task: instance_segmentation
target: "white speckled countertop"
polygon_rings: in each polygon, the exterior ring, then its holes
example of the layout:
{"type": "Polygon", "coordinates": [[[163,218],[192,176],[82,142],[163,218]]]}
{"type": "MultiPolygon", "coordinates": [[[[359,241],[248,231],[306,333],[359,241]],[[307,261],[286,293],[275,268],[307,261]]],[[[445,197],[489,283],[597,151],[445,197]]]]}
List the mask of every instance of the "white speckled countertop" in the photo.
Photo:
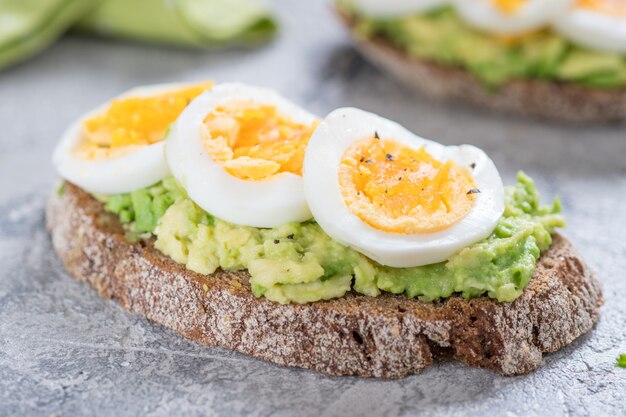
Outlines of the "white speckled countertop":
{"type": "Polygon", "coordinates": [[[626,127],[593,128],[558,126],[492,115],[463,107],[443,105],[414,96],[358,57],[325,2],[276,1],[283,31],[274,42],[258,49],[206,53],[71,37],[65,39],[39,57],[0,74],[0,265],[0,416],[152,415],[355,416],[371,415],[508,416],[626,416],[626,370],[614,367],[616,355],[626,350],[626,127]],[[44,205],[55,178],[49,154],[65,126],[85,111],[134,85],[195,79],[236,80],[272,87],[320,115],[340,106],[359,106],[399,121],[417,133],[445,143],[472,143],[485,149],[493,158],[507,183],[513,180],[515,171],[523,167],[537,181],[544,196],[561,195],[569,225],[564,233],[574,242],[601,280],[606,300],[599,323],[592,332],[558,353],[546,355],[541,369],[525,377],[508,377],[450,362],[434,366],[421,374],[398,381],[325,377],[309,371],[279,367],[218,348],[199,346],[97,297],[94,291],[66,275],[51,249],[44,227],[44,205]]]}

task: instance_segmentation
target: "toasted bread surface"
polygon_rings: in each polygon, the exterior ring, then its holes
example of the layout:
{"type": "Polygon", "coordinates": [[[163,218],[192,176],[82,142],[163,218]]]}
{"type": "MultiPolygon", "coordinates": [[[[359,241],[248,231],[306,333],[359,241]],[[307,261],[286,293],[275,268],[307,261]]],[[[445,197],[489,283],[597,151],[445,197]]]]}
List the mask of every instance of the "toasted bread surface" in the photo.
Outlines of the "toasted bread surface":
{"type": "Polygon", "coordinates": [[[593,88],[572,83],[535,79],[524,79],[509,81],[495,90],[490,90],[476,77],[462,68],[420,59],[409,56],[400,48],[383,38],[364,38],[354,31],[355,20],[339,12],[340,18],[348,28],[355,42],[357,49],[371,62],[382,70],[387,72],[414,90],[433,98],[451,100],[481,106],[491,110],[543,119],[565,122],[584,123],[605,123],[626,121],[626,88],[611,89],[605,88],[593,88]]]}
{"type": "Polygon", "coordinates": [[[140,314],[193,340],[210,345],[218,345],[279,364],[313,369],[326,374],[397,378],[418,372],[440,358],[453,358],[474,366],[488,368],[509,375],[528,373],[541,365],[542,353],[556,351],[590,330],[598,318],[603,299],[598,282],[568,241],[556,234],[552,247],[541,256],[533,278],[521,296],[512,303],[503,303],[484,297],[469,300],[456,296],[432,303],[386,293],[376,298],[351,293],[342,298],[302,305],[282,305],[252,295],[246,271],[234,272],[219,271],[209,276],[197,274],[174,262],[154,248],[151,240],[130,242],[116,217],[104,211],[101,203],[76,186],[67,184],[61,196],[51,195],[47,210],[47,224],[55,250],[72,276],[93,286],[101,297],[115,300],[126,310],[140,314]]]}

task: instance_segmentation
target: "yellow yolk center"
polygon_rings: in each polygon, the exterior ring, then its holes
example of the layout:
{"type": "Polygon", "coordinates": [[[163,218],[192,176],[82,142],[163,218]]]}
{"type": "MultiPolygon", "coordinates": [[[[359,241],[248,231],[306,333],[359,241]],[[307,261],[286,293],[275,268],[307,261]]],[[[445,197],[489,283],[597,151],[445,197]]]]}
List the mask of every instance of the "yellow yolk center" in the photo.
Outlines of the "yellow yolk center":
{"type": "Polygon", "coordinates": [[[307,144],[318,123],[306,124],[298,123],[279,113],[275,106],[261,104],[253,101],[233,100],[233,101],[215,108],[205,119],[201,132],[206,150],[215,161],[223,166],[232,175],[243,180],[263,180],[279,173],[286,172],[301,175],[304,155],[307,144]]]}
{"type": "Polygon", "coordinates": [[[163,140],[167,130],[189,103],[200,94],[211,87],[212,83],[207,82],[181,89],[145,97],[132,97],[113,100],[108,108],[103,112],[83,122],[83,141],[77,150],[77,156],[86,159],[106,159],[125,155],[140,147],[152,144],[163,140]]]}
{"type": "Polygon", "coordinates": [[[596,11],[614,16],[622,17],[626,17],[626,0],[578,0],[576,6],[582,8],[588,9],[596,11]]]}
{"type": "MultiPolygon", "coordinates": [[[[492,4],[496,7],[497,10],[504,14],[511,15],[517,13],[522,6],[528,1],[526,0],[491,0],[492,4]]],[[[494,39],[499,43],[505,46],[513,46],[524,42],[532,37],[537,31],[531,31],[526,33],[511,35],[494,35],[494,39]]]]}
{"type": "Polygon", "coordinates": [[[451,161],[443,162],[436,159],[423,148],[415,150],[391,140],[382,140],[375,137],[355,142],[348,148],[342,157],[339,168],[339,185],[344,200],[350,211],[370,226],[382,231],[408,234],[437,232],[449,228],[468,214],[472,208],[478,191],[468,169],[460,166],[451,161]]]}
{"type": "Polygon", "coordinates": [[[495,7],[501,12],[507,14],[513,14],[517,12],[528,0],[491,0],[495,7]]]}

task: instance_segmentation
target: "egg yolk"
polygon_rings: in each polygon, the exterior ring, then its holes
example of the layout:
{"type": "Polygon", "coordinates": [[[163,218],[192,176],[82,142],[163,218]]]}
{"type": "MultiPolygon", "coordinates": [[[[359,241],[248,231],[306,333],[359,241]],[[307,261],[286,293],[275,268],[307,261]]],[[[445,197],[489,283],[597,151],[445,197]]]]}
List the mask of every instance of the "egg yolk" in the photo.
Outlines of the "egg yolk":
{"type": "Polygon", "coordinates": [[[507,14],[513,14],[517,12],[528,0],[491,0],[492,4],[501,12],[507,14]]]}
{"type": "Polygon", "coordinates": [[[163,140],[169,127],[191,101],[203,92],[211,88],[212,83],[208,82],[172,91],[145,97],[131,97],[113,100],[108,108],[103,112],[83,122],[83,140],[76,153],[80,158],[93,160],[98,159],[107,159],[122,156],[132,152],[138,148],[158,142],[163,140]]]}
{"type": "Polygon", "coordinates": [[[614,16],[626,17],[626,1],[622,0],[578,0],[576,6],[582,8],[588,9],[596,11],[614,16]]]}
{"type": "Polygon", "coordinates": [[[372,227],[382,231],[409,234],[437,232],[448,228],[458,222],[470,212],[474,204],[478,190],[468,169],[450,161],[443,162],[436,159],[423,148],[412,149],[392,140],[381,140],[376,133],[375,137],[357,141],[346,150],[340,162],[338,176],[340,188],[344,201],[351,212],[372,227]]]}
{"type": "Polygon", "coordinates": [[[305,150],[308,142],[318,123],[306,124],[298,123],[281,114],[275,106],[244,100],[233,100],[233,101],[217,107],[205,118],[201,133],[205,148],[214,161],[222,165],[231,175],[244,180],[262,180],[283,172],[301,175],[305,150]]]}

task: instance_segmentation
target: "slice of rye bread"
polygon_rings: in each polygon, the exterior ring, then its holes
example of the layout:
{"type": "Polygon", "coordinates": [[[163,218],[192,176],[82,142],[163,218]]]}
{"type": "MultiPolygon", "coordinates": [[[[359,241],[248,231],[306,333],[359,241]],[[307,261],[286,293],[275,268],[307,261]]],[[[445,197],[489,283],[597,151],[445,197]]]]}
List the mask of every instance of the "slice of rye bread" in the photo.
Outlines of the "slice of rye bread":
{"type": "Polygon", "coordinates": [[[279,364],[308,368],[330,375],[353,375],[395,378],[415,373],[432,364],[434,359],[452,357],[473,366],[489,368],[507,375],[525,374],[540,366],[543,352],[556,351],[590,330],[599,317],[599,307],[604,303],[599,284],[565,237],[556,234],[552,247],[542,255],[533,278],[521,296],[512,303],[501,303],[485,297],[468,300],[457,296],[430,303],[386,293],[376,298],[350,293],[343,298],[301,305],[281,305],[263,298],[256,298],[251,292],[247,272],[217,272],[209,276],[194,273],[157,251],[150,240],[132,243],[126,240],[124,230],[116,217],[104,211],[102,204],[78,187],[67,184],[62,196],[52,195],[47,210],[47,224],[55,250],[72,276],[93,286],[103,298],[114,299],[125,309],[142,315],[201,343],[221,346],[279,364]]]}
{"type": "Polygon", "coordinates": [[[611,89],[593,88],[571,83],[535,79],[515,80],[506,83],[496,90],[490,91],[479,79],[460,67],[441,64],[408,56],[403,50],[384,38],[365,38],[354,31],[355,21],[344,14],[339,13],[340,18],[348,28],[360,53],[379,68],[389,73],[411,88],[430,97],[463,102],[502,112],[556,121],[586,123],[626,122],[626,88],[611,89]]]}

